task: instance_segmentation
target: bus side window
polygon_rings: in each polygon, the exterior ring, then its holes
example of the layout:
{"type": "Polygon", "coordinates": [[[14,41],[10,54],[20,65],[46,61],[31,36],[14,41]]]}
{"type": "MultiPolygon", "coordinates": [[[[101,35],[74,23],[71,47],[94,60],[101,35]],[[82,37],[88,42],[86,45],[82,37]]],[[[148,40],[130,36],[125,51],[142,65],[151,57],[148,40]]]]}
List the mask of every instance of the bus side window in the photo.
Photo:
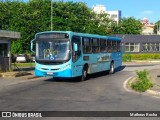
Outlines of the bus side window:
{"type": "Polygon", "coordinates": [[[120,41],[117,41],[117,52],[120,52],[121,46],[121,45],[120,41]]]}
{"type": "Polygon", "coordinates": [[[89,38],[82,38],[83,40],[82,44],[83,42],[83,53],[91,53],[92,52],[91,43],[91,39],[89,38]]]}
{"type": "Polygon", "coordinates": [[[100,39],[100,52],[106,52],[106,40],[104,39],[100,39]]]}
{"type": "Polygon", "coordinates": [[[92,52],[94,53],[98,53],[100,51],[99,48],[99,39],[97,38],[93,38],[92,41],[92,52]]]}
{"type": "Polygon", "coordinates": [[[111,52],[112,50],[112,41],[108,40],[107,41],[107,52],[111,52]]]}
{"type": "Polygon", "coordinates": [[[72,54],[73,62],[77,61],[79,58],[81,54],[81,38],[78,36],[73,36],[72,39],[72,54]],[[75,51],[75,47],[76,45],[76,49],[75,51]]]}
{"type": "Polygon", "coordinates": [[[112,41],[112,52],[117,52],[117,42],[116,41],[112,41]]]}

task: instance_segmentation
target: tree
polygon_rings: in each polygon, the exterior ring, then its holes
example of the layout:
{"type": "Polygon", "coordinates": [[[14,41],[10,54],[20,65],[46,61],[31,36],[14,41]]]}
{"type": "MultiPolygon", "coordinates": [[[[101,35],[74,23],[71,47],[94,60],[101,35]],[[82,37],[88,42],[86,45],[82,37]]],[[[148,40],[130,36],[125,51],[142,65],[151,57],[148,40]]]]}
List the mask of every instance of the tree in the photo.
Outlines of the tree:
{"type": "Polygon", "coordinates": [[[90,16],[92,16],[90,20],[88,20],[89,22],[89,27],[90,33],[103,35],[107,35],[111,33],[112,31],[111,32],[111,27],[113,23],[114,22],[110,19],[109,18],[109,17],[107,13],[99,13],[101,14],[92,13],[92,15],[90,16]]]}
{"type": "MultiPolygon", "coordinates": [[[[16,41],[12,41],[11,45],[12,53],[16,54],[19,53],[26,53],[30,52],[30,42],[34,37],[34,35],[38,32],[46,31],[50,31],[51,25],[51,0],[31,0],[27,2],[24,2],[20,0],[0,0],[0,23],[1,29],[8,30],[16,31],[21,33],[21,37],[20,39],[16,41]]],[[[105,35],[110,34],[110,25],[111,27],[110,21],[108,18],[107,14],[101,14],[97,15],[93,13],[91,9],[87,7],[85,3],[81,2],[70,2],[54,1],[52,5],[53,5],[53,22],[52,26],[54,31],[58,30],[65,31],[72,31],[76,32],[89,33],[105,35]]]]}
{"type": "Polygon", "coordinates": [[[117,26],[113,26],[112,29],[114,30],[114,34],[141,34],[142,30],[142,26],[143,26],[141,22],[140,21],[135,19],[136,18],[130,17],[128,18],[123,18],[119,23],[117,26]]]}

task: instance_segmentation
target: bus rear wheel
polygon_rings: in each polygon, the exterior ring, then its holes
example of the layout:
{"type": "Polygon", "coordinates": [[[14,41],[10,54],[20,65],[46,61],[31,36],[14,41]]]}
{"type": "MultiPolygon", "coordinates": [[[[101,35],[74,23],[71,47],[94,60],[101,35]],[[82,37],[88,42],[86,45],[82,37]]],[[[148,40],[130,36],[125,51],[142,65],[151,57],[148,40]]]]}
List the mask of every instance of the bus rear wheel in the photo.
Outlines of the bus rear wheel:
{"type": "Polygon", "coordinates": [[[114,72],[114,68],[115,70],[114,65],[113,61],[110,65],[110,67],[109,74],[113,74],[114,72]]]}

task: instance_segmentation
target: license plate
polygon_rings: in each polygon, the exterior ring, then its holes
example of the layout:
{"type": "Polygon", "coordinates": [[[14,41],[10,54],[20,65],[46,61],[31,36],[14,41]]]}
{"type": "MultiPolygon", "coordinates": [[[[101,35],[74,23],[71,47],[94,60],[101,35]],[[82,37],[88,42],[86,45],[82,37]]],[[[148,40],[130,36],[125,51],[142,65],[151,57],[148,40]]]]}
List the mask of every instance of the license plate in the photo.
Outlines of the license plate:
{"type": "Polygon", "coordinates": [[[47,72],[48,75],[53,75],[53,72],[47,72]]]}

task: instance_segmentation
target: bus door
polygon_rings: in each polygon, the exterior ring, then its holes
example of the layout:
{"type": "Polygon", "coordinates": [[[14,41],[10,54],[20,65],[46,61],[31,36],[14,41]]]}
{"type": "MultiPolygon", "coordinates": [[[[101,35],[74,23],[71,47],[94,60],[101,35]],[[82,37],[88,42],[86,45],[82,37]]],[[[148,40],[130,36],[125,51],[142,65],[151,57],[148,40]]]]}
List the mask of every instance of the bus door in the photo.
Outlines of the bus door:
{"type": "Polygon", "coordinates": [[[83,69],[82,63],[83,65],[82,56],[82,52],[81,47],[82,49],[81,44],[81,37],[77,36],[73,36],[72,39],[72,64],[73,62],[72,67],[72,76],[74,77],[83,75],[82,74],[82,67],[83,69]]]}

